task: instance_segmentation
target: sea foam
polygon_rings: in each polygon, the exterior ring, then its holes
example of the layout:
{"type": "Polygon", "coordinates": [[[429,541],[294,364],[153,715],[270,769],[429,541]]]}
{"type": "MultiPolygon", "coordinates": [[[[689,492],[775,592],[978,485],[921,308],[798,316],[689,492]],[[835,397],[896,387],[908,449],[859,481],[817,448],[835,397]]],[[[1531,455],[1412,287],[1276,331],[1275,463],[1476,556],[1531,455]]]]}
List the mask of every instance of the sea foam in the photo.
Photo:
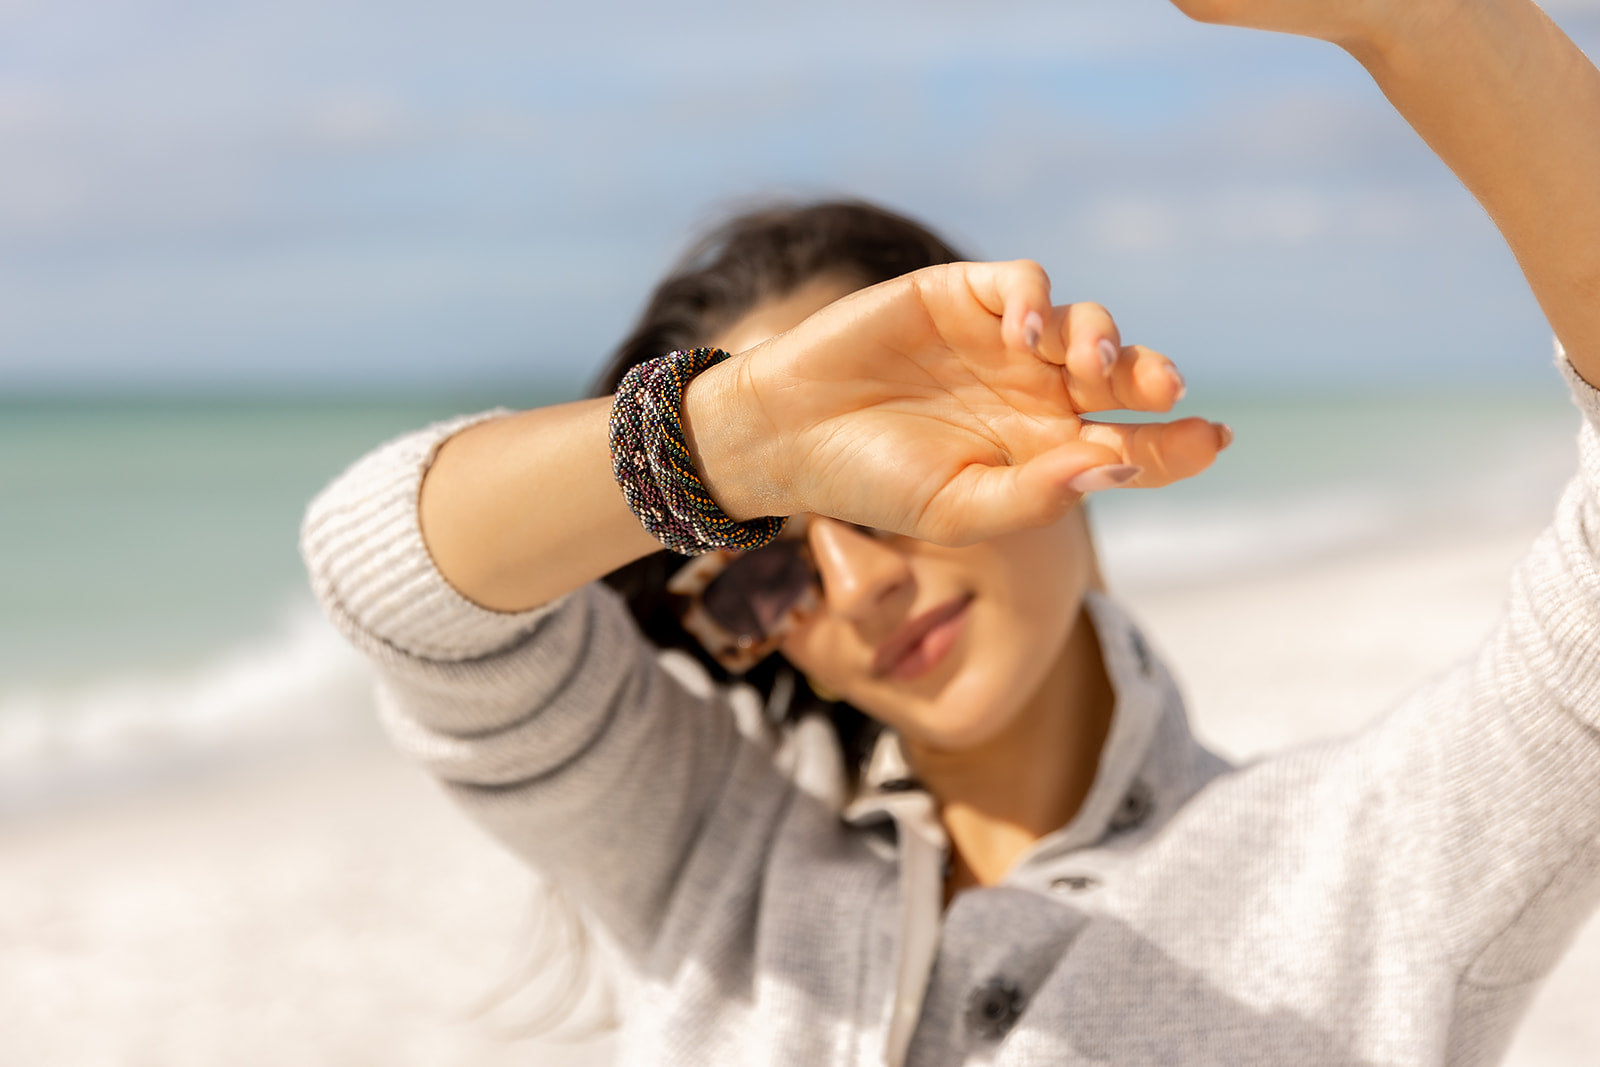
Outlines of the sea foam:
{"type": "Polygon", "coordinates": [[[25,685],[0,689],[0,817],[68,801],[112,795],[178,775],[325,746],[339,745],[374,734],[370,675],[362,660],[307,602],[286,611],[275,634],[228,649],[184,672],[118,675],[78,687],[25,685]]]}
{"type": "MultiPolygon", "coordinates": [[[[304,596],[285,609],[270,633],[203,658],[186,670],[115,674],[87,684],[28,683],[0,685],[0,817],[82,800],[106,799],[177,777],[374,738],[377,733],[370,669],[304,596]]],[[[1377,479],[1251,494],[1112,493],[1091,505],[1103,569],[1112,588],[1136,591],[1176,583],[1222,581],[1351,551],[1376,551],[1423,537],[1459,537],[1536,524],[1548,515],[1560,482],[1571,468],[1563,447],[1535,449],[1478,467],[1443,493],[1421,490],[1411,478],[1377,479]]]]}

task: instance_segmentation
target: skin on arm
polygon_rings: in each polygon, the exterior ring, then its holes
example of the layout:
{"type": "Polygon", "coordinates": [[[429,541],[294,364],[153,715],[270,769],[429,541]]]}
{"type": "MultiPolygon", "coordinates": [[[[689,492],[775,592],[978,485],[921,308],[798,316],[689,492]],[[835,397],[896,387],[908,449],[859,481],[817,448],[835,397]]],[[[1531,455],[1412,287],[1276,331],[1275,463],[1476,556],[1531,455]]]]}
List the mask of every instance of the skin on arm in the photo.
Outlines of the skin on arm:
{"type": "Polygon", "coordinates": [[[1578,372],[1590,383],[1600,382],[1600,72],[1543,12],[1527,0],[1455,0],[1428,5],[1430,18],[1406,23],[1403,32],[1353,51],[1394,105],[1482,204],[1507,240],[1548,320],[1578,372]]]}
{"type": "Polygon", "coordinates": [[[510,613],[544,604],[660,547],[628,508],[613,479],[608,448],[609,397],[533,410],[478,424],[453,436],[441,447],[424,480],[418,506],[423,537],[436,566],[452,587],[482,607],[510,613]]]}
{"type": "Polygon", "coordinates": [[[1394,106],[1485,208],[1515,254],[1535,296],[1574,367],[1589,383],[1600,383],[1600,72],[1532,0],[1173,0],[1181,10],[1203,21],[1290,32],[1338,43],[1365,67],[1394,106]]]}

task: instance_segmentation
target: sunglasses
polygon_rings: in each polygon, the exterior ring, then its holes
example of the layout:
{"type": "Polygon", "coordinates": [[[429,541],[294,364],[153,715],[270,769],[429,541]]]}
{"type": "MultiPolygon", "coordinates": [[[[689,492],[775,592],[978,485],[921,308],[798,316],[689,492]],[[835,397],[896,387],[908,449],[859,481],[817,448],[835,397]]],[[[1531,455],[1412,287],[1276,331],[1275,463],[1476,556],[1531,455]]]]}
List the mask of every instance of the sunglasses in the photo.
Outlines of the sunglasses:
{"type": "Polygon", "coordinates": [[[727,671],[741,675],[774,651],[791,630],[820,607],[821,582],[806,537],[808,518],[803,515],[789,518],[778,538],[761,548],[745,551],[720,550],[695,557],[669,579],[665,589],[681,598],[680,622],[727,671]]]}
{"type": "MultiPolygon", "coordinates": [[[[819,611],[823,601],[823,583],[808,541],[810,516],[802,514],[788,518],[777,539],[760,548],[748,551],[722,550],[694,557],[668,580],[665,590],[678,596],[680,622],[730,674],[740,675],[774,652],[794,627],[819,611]]],[[[850,524],[857,533],[881,541],[893,541],[898,536],[888,531],[850,524]]]]}

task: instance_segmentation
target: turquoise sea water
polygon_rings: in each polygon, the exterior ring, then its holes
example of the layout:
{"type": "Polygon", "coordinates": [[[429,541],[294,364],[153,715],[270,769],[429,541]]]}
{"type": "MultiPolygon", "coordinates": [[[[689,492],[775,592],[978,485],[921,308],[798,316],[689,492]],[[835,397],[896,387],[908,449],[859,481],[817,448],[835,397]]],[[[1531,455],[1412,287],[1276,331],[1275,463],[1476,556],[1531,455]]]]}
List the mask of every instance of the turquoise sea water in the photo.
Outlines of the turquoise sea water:
{"type": "MultiPolygon", "coordinates": [[[[135,667],[171,668],[268,629],[305,587],[294,545],[300,513],[311,495],[347,463],[385,438],[454,413],[491,406],[501,398],[469,396],[335,401],[203,399],[0,402],[0,683],[45,679],[84,680],[135,667]]],[[[1095,504],[1109,556],[1131,537],[1181,537],[1198,522],[1234,521],[1241,548],[1250,540],[1248,520],[1317,505],[1363,509],[1360,518],[1374,529],[1477,508],[1483,522],[1518,514],[1535,515],[1570,465],[1568,447],[1577,417],[1557,385],[1546,391],[1441,395],[1222,397],[1186,401],[1184,411],[1229,421],[1238,435],[1236,444],[1203,476],[1159,492],[1106,494],[1095,504]]],[[[1282,532],[1283,555],[1337,540],[1337,530],[1282,532]]],[[[502,402],[523,406],[564,397],[552,390],[531,392],[502,402]]],[[[1160,570],[1182,571],[1181,559],[1160,570]]]]}
{"type": "MultiPolygon", "coordinates": [[[[353,677],[349,654],[313,611],[296,550],[297,527],[307,500],[344,466],[381,441],[432,420],[497,404],[520,407],[568,398],[561,391],[530,389],[519,395],[326,400],[198,398],[0,401],[0,771],[37,771],[46,752],[59,770],[82,757],[115,763],[127,755],[224,738],[245,720],[258,739],[299,714],[303,723],[344,699],[353,677]]],[[[1548,389],[1421,395],[1190,396],[1181,411],[1229,421],[1238,439],[1212,470],[1188,483],[1161,491],[1102,493],[1092,508],[1112,585],[1201,579],[1266,566],[1288,566],[1318,554],[1405,536],[1457,536],[1543,521],[1572,466],[1577,415],[1554,375],[1548,389]]]]}
{"type": "MultiPolygon", "coordinates": [[[[265,632],[304,585],[295,545],[300,512],[315,491],[351,460],[383,439],[460,411],[494,406],[491,398],[449,397],[436,399],[315,401],[218,399],[56,400],[0,403],[0,684],[27,679],[83,680],[134,667],[175,668],[231,642],[265,632]]],[[[530,404],[546,399],[534,394],[510,402],[530,404]]]]}

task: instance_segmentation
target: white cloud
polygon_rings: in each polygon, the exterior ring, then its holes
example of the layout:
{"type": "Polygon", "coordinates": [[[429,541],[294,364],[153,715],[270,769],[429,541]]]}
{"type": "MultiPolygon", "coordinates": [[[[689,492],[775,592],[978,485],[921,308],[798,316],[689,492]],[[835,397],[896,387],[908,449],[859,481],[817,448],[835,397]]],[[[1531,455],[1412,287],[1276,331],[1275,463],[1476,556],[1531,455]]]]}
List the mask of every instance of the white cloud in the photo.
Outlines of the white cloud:
{"type": "Polygon", "coordinates": [[[1244,245],[1300,245],[1327,234],[1337,213],[1333,197],[1323,190],[1303,186],[1283,188],[1236,188],[1223,191],[1208,208],[1202,207],[1196,214],[1209,236],[1220,242],[1244,245]]]}
{"type": "Polygon", "coordinates": [[[1358,185],[1308,182],[1278,185],[1230,182],[1206,184],[1176,180],[1164,186],[1148,184],[1137,190],[1122,190],[1085,198],[1070,229],[1087,241],[1088,249],[1122,257],[1246,255],[1271,250],[1358,248],[1376,255],[1399,254],[1477,232],[1485,224],[1473,202],[1457,197],[1441,198],[1431,186],[1384,184],[1377,178],[1358,185]]]}
{"type": "Polygon", "coordinates": [[[19,84],[0,84],[0,139],[25,133],[43,131],[60,118],[60,105],[51,93],[42,86],[19,84]]]}
{"type": "Polygon", "coordinates": [[[93,194],[91,181],[86,174],[52,160],[24,157],[0,169],[0,232],[35,234],[49,236],[67,228],[82,215],[93,194]]]}
{"type": "Polygon", "coordinates": [[[336,147],[359,149],[391,146],[407,141],[414,132],[414,124],[396,99],[379,89],[346,90],[325,96],[312,104],[308,116],[309,130],[315,138],[336,147]]]}
{"type": "MultiPolygon", "coordinates": [[[[30,296],[60,315],[27,318],[0,304],[0,330],[14,350],[110,352],[131,338],[127,295],[156,263],[164,294],[136,319],[141,351],[191,350],[183,306],[203,302],[217,323],[238,312],[238,333],[250,328],[243,299],[217,299],[223,275],[260,287],[260,302],[301,308],[307,334],[388,336],[381,300],[354,300],[334,315],[319,271],[263,269],[262,263],[333,264],[416,306],[430,284],[463,307],[498,306],[494,279],[515,257],[554,257],[564,241],[602,249],[612,264],[585,276],[639,279],[713,203],[778,188],[872,194],[928,215],[984,250],[1049,257],[1038,218],[1050,216],[1064,254],[1113,255],[1130,264],[1167,256],[1176,274],[1198,261],[1219,272],[1266,249],[1304,250],[1339,244],[1406,256],[1473,207],[1353,66],[1311,43],[1191,24],[1162,0],[999,0],[981,7],[949,0],[824,0],[810,7],[738,4],[730,0],[596,0],[575,6],[472,0],[448,7],[412,0],[219,5],[177,12],[163,0],[134,0],[97,22],[91,0],[56,3],[1,7],[20,27],[0,89],[0,270],[31,281],[30,296]],[[383,266],[438,256],[453,264],[449,286],[419,267],[401,285],[383,266]]],[[[405,342],[475,351],[501,342],[468,329],[434,341],[415,329],[405,342]]]]}
{"type": "Polygon", "coordinates": [[[1092,240],[1102,248],[1117,253],[1140,255],[1168,252],[1177,248],[1184,242],[1185,214],[1173,199],[1150,195],[1119,193],[1088,205],[1085,212],[1092,240]]]}

